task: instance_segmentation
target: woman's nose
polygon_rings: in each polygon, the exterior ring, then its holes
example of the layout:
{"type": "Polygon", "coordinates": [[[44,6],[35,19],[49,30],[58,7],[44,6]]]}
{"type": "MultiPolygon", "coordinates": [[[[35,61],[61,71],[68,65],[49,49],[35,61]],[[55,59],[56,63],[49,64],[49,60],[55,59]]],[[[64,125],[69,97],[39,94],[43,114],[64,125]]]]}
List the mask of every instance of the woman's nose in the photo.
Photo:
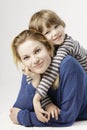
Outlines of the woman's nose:
{"type": "Polygon", "coordinates": [[[33,59],[33,63],[36,64],[40,63],[39,62],[39,58],[38,57],[34,57],[33,59]]]}

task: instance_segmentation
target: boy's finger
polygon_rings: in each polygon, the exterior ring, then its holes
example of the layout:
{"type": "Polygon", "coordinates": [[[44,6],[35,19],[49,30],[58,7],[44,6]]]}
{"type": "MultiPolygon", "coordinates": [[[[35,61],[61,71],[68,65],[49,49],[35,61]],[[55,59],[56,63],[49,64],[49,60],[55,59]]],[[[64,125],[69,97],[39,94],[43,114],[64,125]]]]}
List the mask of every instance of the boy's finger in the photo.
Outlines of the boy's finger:
{"type": "Polygon", "coordinates": [[[58,110],[55,110],[55,114],[54,112],[55,116],[55,119],[58,120],[58,110]]]}
{"type": "Polygon", "coordinates": [[[41,113],[46,114],[48,114],[48,112],[43,109],[41,109],[41,113]]]}
{"type": "Polygon", "coordinates": [[[47,116],[49,122],[50,118],[50,113],[48,113],[48,118],[47,116]]]}
{"type": "Polygon", "coordinates": [[[55,117],[54,112],[54,111],[51,112],[52,118],[54,118],[55,117]]]}
{"type": "Polygon", "coordinates": [[[48,117],[44,117],[46,116],[42,114],[41,117],[43,121],[44,122],[48,122],[48,117]]]}
{"type": "Polygon", "coordinates": [[[42,118],[44,122],[48,122],[48,121],[50,118],[50,114],[46,111],[43,109],[41,109],[41,118],[42,118]]]}

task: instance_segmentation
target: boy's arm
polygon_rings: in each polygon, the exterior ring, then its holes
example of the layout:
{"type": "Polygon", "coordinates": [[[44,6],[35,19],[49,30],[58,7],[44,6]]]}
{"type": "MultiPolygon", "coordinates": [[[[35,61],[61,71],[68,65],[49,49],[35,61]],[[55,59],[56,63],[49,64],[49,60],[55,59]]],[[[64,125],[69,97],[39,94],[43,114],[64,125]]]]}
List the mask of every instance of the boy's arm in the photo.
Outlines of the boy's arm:
{"type": "MultiPolygon", "coordinates": [[[[46,97],[41,100],[41,102],[37,101],[38,102],[33,102],[34,106],[35,110],[34,108],[37,118],[41,121],[41,120],[45,120],[43,121],[48,122],[49,121],[51,117],[57,119],[58,119],[58,114],[59,116],[60,111],[58,107],[58,106],[55,105],[48,96],[48,94],[46,97]],[[46,118],[43,119],[43,115],[42,117],[43,114],[48,118],[44,119],[46,118]],[[42,108],[43,108],[43,109],[42,110],[42,108]],[[45,110],[45,111],[44,112],[44,110],[45,110]]],[[[37,97],[38,92],[36,95],[37,97]]],[[[39,96],[38,95],[38,97],[39,97],[39,96]]],[[[33,99],[33,101],[34,101],[34,100],[33,99]]]]}
{"type": "Polygon", "coordinates": [[[71,40],[68,36],[64,41],[62,45],[59,46],[56,52],[56,55],[54,56],[50,65],[44,74],[37,89],[37,93],[40,93],[38,94],[42,97],[41,98],[46,96],[49,88],[50,88],[55,80],[57,75],[59,74],[60,66],[61,62],[66,56],[71,54],[73,50],[73,46],[74,47],[72,39],[71,40]]]}
{"type": "MultiPolygon", "coordinates": [[[[57,51],[55,56],[54,56],[52,61],[50,65],[45,73],[42,78],[39,85],[36,90],[36,93],[33,100],[34,107],[35,109],[39,106],[36,107],[36,104],[40,104],[40,100],[46,97],[47,95],[48,90],[52,85],[54,81],[56,78],[56,77],[58,74],[61,62],[66,55],[67,55],[67,51],[66,50],[67,46],[70,46],[66,44],[64,44],[60,47],[59,47],[57,51]]],[[[39,109],[35,110],[38,111],[38,110],[39,109]]],[[[41,106],[40,107],[41,109],[41,106]]]]}

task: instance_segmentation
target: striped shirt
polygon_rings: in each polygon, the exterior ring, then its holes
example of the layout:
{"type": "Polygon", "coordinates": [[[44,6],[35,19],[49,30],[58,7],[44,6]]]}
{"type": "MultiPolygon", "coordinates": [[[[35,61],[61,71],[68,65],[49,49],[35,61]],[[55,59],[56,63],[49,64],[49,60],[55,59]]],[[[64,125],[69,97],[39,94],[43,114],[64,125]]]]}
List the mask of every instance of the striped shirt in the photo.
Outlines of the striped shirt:
{"type": "Polygon", "coordinates": [[[72,39],[73,38],[67,35],[65,35],[65,38],[63,44],[59,46],[56,52],[56,54],[53,58],[51,63],[47,70],[44,74],[42,78],[38,87],[37,88],[36,92],[38,92],[41,96],[41,97],[45,98],[47,94],[48,90],[52,85],[55,80],[57,75],[59,72],[61,61],[68,55],[70,55],[77,59],[80,64],[81,64],[87,74],[87,52],[84,48],[80,46],[79,42],[72,39]]]}
{"type": "MultiPolygon", "coordinates": [[[[52,85],[55,80],[57,75],[58,75],[60,67],[61,61],[68,55],[70,55],[77,59],[79,62],[83,67],[86,73],[87,73],[87,52],[84,48],[80,46],[79,42],[72,39],[73,38],[67,35],[65,35],[65,38],[63,44],[58,47],[56,44],[57,49],[56,50],[56,54],[53,58],[51,63],[47,70],[44,74],[41,81],[40,82],[39,86],[37,87],[36,92],[38,92],[41,96],[42,97],[41,104],[43,108],[48,104],[53,102],[51,100],[48,96],[47,93],[49,89],[52,85]]],[[[32,79],[31,78],[27,76],[27,79],[26,79],[29,85],[29,83],[30,83],[32,79]]]]}
{"type": "MultiPolygon", "coordinates": [[[[46,97],[41,99],[41,105],[44,110],[46,108],[44,107],[51,103],[53,102],[51,101],[50,96],[49,98],[47,94],[46,97]]],[[[32,77],[31,79],[28,75],[26,78],[27,83],[30,84],[31,80],[32,82],[32,77]]]]}

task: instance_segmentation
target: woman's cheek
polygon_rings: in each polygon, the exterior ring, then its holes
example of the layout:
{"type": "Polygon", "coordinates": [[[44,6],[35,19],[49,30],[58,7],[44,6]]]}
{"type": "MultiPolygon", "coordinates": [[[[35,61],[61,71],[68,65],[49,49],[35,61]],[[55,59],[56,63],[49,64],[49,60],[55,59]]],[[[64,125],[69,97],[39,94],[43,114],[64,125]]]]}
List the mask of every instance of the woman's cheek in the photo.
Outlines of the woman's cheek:
{"type": "Polygon", "coordinates": [[[30,68],[30,63],[28,62],[24,62],[24,65],[28,68],[30,68]]]}

